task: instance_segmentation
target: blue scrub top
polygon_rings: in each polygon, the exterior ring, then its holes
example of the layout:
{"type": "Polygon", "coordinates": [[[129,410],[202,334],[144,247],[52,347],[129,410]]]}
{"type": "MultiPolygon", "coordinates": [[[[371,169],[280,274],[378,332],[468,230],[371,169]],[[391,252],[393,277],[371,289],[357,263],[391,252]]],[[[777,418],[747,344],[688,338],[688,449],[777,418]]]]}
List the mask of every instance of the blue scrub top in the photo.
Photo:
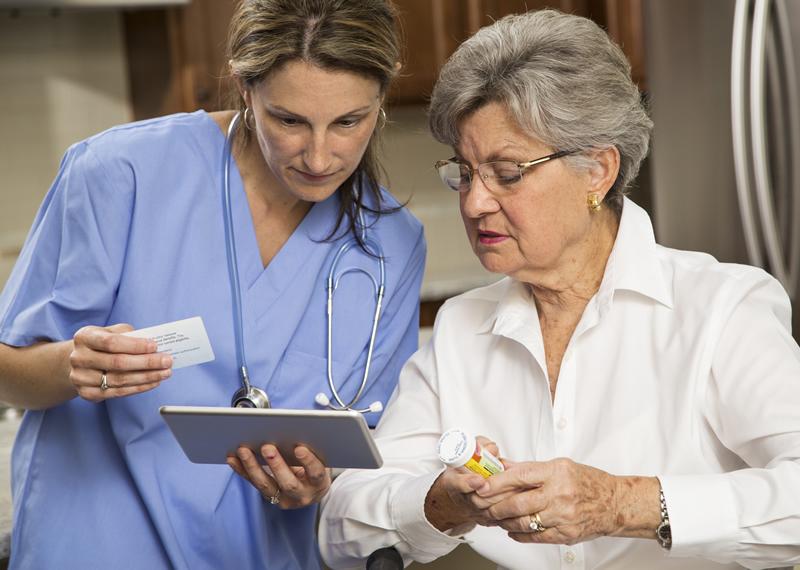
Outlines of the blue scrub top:
{"type": "MultiPolygon", "coordinates": [[[[37,215],[18,262],[0,298],[0,342],[15,346],[70,339],[81,326],[126,322],[138,328],[196,316],[203,317],[216,358],[213,362],[174,371],[173,376],[151,392],[96,404],[77,398],[49,410],[26,412],[12,454],[12,480],[14,511],[11,559],[12,568],[311,568],[320,566],[315,539],[316,507],[283,511],[263,501],[258,492],[224,465],[190,464],[158,413],[160,405],[227,406],[239,385],[221,203],[223,132],[205,112],[198,111],[117,127],[70,147],[37,215]]],[[[327,392],[325,285],[331,255],[348,235],[326,243],[340,206],[336,195],[314,206],[267,268],[263,267],[242,182],[235,167],[232,171],[232,207],[242,293],[246,349],[252,384],[266,389],[275,408],[315,408],[315,393],[327,392]]],[[[381,243],[386,259],[386,294],[368,386],[358,405],[389,399],[401,366],[417,347],[419,292],[426,250],[421,226],[406,209],[377,218],[369,217],[369,236],[381,243]]],[[[374,307],[372,283],[366,278],[347,276],[337,292],[334,319],[334,375],[345,398],[354,394],[361,380],[374,307]]],[[[343,267],[360,265],[377,275],[378,263],[359,250],[349,253],[343,267]]],[[[387,192],[384,206],[398,205],[387,192]]],[[[366,415],[374,426],[377,414],[366,415]]]]}

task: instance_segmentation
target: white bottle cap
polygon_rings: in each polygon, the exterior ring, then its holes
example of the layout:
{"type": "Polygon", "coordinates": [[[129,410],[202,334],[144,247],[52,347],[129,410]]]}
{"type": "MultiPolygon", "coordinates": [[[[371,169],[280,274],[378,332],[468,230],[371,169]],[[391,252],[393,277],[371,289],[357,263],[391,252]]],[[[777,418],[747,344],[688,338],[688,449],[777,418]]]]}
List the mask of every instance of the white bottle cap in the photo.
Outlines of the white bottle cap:
{"type": "Polygon", "coordinates": [[[476,441],[474,437],[460,429],[451,429],[442,434],[439,441],[437,450],[440,460],[446,465],[453,467],[459,467],[465,465],[470,458],[474,455],[476,447],[476,441]]]}

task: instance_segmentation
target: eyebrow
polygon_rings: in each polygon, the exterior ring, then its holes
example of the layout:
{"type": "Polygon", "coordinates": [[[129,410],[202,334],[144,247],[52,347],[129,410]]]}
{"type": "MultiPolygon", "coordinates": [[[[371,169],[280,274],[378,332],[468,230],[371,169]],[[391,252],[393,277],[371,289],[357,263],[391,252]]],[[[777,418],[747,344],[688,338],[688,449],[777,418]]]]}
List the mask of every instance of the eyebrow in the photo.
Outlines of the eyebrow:
{"type": "MultiPolygon", "coordinates": [[[[488,155],[482,163],[486,162],[507,161],[517,163],[529,160],[524,158],[518,159],[508,155],[508,154],[523,156],[524,152],[519,146],[513,143],[508,142],[499,148],[500,149],[488,155]]],[[[454,157],[458,162],[469,163],[463,157],[457,149],[453,148],[454,153],[454,157]]]]}
{"type": "MultiPolygon", "coordinates": [[[[276,112],[285,114],[306,121],[309,119],[297,113],[295,113],[278,105],[272,105],[266,104],[265,107],[271,112],[276,112]]],[[[366,105],[343,114],[335,118],[334,120],[340,120],[347,117],[351,117],[365,112],[371,110],[371,105],[366,105]]]]}

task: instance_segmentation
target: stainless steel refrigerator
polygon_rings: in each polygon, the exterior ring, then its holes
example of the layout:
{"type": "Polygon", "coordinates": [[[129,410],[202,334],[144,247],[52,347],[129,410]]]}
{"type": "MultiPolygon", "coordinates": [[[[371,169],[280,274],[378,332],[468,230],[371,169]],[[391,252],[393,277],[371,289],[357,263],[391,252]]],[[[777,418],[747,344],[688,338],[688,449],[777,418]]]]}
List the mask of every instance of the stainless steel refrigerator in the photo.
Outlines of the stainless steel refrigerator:
{"type": "Polygon", "coordinates": [[[654,221],[658,242],[672,247],[709,252],[721,260],[762,266],[782,282],[792,300],[795,339],[800,335],[800,116],[800,0],[644,0],[646,72],[651,111],[655,126],[650,166],[654,221]]]}

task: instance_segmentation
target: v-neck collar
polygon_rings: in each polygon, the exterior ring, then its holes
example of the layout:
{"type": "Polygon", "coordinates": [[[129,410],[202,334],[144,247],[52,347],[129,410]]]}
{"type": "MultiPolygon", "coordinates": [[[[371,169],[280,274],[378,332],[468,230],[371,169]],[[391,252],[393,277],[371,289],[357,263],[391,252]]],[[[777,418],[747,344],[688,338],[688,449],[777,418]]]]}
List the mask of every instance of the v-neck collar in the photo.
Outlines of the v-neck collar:
{"type": "MultiPolygon", "coordinates": [[[[299,271],[315,261],[322,262],[332,246],[332,242],[325,241],[332,230],[338,214],[339,200],[338,191],[323,201],[314,204],[266,267],[263,266],[252,215],[239,168],[236,159],[231,157],[230,184],[234,239],[236,246],[238,271],[242,290],[243,303],[247,305],[247,299],[255,296],[261,301],[246,309],[261,314],[267,312],[270,307],[294,281],[299,271]]],[[[218,144],[213,145],[221,161],[225,135],[210,115],[203,113],[216,132],[218,144]]],[[[220,186],[220,200],[222,191],[220,186]]]]}

